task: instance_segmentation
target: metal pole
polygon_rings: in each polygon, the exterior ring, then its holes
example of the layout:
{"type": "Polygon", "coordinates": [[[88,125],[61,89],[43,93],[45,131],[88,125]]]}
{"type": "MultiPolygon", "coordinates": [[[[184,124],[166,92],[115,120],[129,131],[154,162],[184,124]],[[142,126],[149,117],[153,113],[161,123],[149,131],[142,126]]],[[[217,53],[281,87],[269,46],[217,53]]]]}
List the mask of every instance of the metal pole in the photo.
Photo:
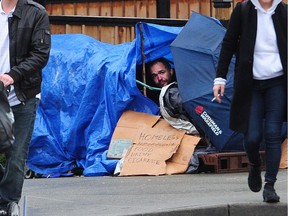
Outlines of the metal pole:
{"type": "MultiPolygon", "coordinates": [[[[144,42],[144,38],[142,24],[141,22],[139,25],[140,31],[141,41],[141,45],[142,63],[142,75],[143,83],[146,84],[146,76],[145,61],[144,42]]],[[[143,86],[143,92],[144,96],[147,96],[147,90],[145,86],[143,86]]]]}

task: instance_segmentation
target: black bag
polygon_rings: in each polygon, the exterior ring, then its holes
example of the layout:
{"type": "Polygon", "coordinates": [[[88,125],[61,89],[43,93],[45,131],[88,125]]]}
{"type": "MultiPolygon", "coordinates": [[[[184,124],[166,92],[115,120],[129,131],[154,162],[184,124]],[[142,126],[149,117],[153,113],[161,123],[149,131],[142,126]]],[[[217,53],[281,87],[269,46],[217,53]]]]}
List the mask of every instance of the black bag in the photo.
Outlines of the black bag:
{"type": "Polygon", "coordinates": [[[11,148],[14,141],[14,134],[13,136],[14,128],[14,117],[7,98],[7,94],[6,89],[1,81],[0,82],[0,153],[5,153],[11,148]]]}

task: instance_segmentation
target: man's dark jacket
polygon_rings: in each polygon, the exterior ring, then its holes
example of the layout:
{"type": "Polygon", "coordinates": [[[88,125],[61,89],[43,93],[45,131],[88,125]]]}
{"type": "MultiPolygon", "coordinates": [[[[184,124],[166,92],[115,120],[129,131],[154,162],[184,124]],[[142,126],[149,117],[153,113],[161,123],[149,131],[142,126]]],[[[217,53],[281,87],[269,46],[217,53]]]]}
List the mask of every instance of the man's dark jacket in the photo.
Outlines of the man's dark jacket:
{"type": "MultiPolygon", "coordinates": [[[[257,22],[257,12],[253,4],[249,1],[246,3],[238,3],[232,13],[228,28],[222,43],[223,48],[220,54],[217,71],[217,77],[221,77],[226,79],[229,65],[233,54],[236,54],[236,59],[234,79],[234,93],[231,106],[230,119],[230,128],[233,130],[245,133],[247,130],[250,112],[251,96],[251,91],[253,83],[253,57],[256,38],[257,22]]],[[[287,86],[287,5],[283,3],[280,3],[275,10],[275,13],[271,16],[274,24],[281,61],[283,67],[284,75],[283,79],[284,79],[287,86]]]]}
{"type": "Polygon", "coordinates": [[[18,2],[12,17],[9,20],[10,63],[11,69],[8,73],[14,80],[14,86],[17,98],[22,102],[24,102],[29,99],[36,96],[41,90],[42,74],[42,70],[48,62],[51,44],[50,28],[48,15],[44,7],[37,3],[30,0],[18,0],[18,2]]]}

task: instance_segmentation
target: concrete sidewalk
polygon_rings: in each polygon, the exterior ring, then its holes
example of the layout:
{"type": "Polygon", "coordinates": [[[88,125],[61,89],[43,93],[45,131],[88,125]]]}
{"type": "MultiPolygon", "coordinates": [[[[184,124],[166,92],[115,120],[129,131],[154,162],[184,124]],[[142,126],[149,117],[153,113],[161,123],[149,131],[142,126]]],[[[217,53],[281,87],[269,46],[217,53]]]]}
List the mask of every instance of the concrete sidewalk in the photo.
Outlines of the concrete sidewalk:
{"type": "MultiPolygon", "coordinates": [[[[263,203],[262,192],[254,193],[249,190],[247,183],[247,179],[248,173],[206,174],[189,174],[166,176],[144,176],[122,177],[68,177],[44,179],[26,179],[23,190],[23,197],[20,203],[21,210],[23,216],[72,216],[89,215],[106,216],[137,215],[156,215],[160,216],[164,215],[223,216],[287,216],[287,170],[281,169],[278,175],[278,180],[275,186],[277,192],[280,197],[280,203],[272,204],[263,203]]],[[[261,176],[264,177],[264,171],[261,176]]]]}

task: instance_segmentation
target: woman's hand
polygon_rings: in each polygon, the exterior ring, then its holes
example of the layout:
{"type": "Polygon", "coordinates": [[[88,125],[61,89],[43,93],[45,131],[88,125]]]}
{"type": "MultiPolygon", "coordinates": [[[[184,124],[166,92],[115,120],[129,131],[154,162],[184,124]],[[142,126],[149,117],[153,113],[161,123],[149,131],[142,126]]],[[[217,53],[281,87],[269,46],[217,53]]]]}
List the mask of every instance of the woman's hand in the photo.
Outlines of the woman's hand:
{"type": "Polygon", "coordinates": [[[221,97],[225,96],[224,95],[225,89],[225,85],[223,84],[215,84],[213,88],[214,96],[218,103],[221,103],[222,101],[221,97]]]}

